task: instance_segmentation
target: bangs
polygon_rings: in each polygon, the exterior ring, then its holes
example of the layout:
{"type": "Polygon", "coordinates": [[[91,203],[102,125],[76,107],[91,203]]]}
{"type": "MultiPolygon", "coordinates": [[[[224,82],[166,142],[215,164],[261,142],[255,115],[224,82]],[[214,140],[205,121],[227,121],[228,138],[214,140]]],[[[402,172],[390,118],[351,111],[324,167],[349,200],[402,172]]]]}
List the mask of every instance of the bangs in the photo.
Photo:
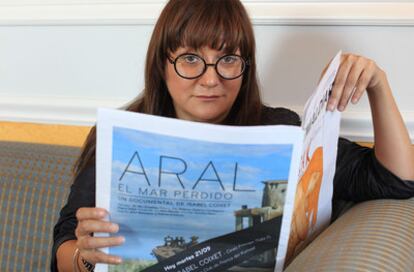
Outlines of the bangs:
{"type": "Polygon", "coordinates": [[[246,23],[247,14],[243,14],[244,10],[238,1],[224,0],[206,0],[196,1],[193,0],[189,1],[181,1],[189,3],[184,7],[180,7],[175,14],[169,27],[167,26],[166,32],[165,47],[169,53],[175,51],[180,47],[188,47],[196,50],[206,46],[219,51],[223,50],[226,53],[235,53],[239,48],[243,57],[249,57],[251,51],[253,46],[247,36],[250,31],[245,27],[250,25],[250,21],[246,23]]]}

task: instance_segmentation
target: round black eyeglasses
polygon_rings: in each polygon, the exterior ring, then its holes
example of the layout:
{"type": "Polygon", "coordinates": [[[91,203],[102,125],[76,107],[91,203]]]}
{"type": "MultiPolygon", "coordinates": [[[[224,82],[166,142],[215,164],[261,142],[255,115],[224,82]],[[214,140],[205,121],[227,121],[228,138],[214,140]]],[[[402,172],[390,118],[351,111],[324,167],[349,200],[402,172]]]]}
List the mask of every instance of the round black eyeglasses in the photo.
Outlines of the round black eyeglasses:
{"type": "Polygon", "coordinates": [[[225,55],[221,57],[214,63],[209,64],[201,57],[195,54],[189,53],[185,53],[178,56],[173,61],[168,55],[167,57],[170,63],[173,64],[176,72],[180,77],[187,79],[195,79],[203,75],[207,70],[208,66],[214,67],[218,75],[222,78],[228,80],[232,80],[242,76],[245,70],[248,63],[244,58],[240,56],[235,54],[231,54],[225,55]]]}

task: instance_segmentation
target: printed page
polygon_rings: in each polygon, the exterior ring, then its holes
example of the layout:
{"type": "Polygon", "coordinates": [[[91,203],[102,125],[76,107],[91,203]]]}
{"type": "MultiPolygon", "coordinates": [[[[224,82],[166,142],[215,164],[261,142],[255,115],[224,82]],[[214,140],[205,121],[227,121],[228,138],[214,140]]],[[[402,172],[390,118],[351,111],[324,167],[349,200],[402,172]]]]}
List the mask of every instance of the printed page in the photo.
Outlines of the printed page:
{"type": "Polygon", "coordinates": [[[333,59],[330,64],[312,95],[306,103],[302,124],[305,135],[298,182],[295,195],[292,199],[288,198],[286,200],[285,211],[288,215],[292,209],[293,211],[291,222],[284,218],[280,243],[278,249],[276,271],[282,271],[284,266],[288,265],[294,257],[298,254],[329,224],[331,215],[331,203],[333,191],[333,179],[335,171],[338,136],[339,138],[340,115],[338,111],[331,112],[326,110],[328,98],[340,63],[341,51],[333,59]],[[289,239],[287,244],[287,236],[289,239]]]}
{"type": "Polygon", "coordinates": [[[275,264],[276,249],[279,239],[282,219],[292,216],[283,212],[286,190],[292,199],[296,189],[286,184],[297,184],[304,135],[301,127],[287,126],[269,126],[239,127],[205,124],[128,112],[102,109],[98,111],[97,134],[97,165],[96,206],[110,210],[109,220],[120,225],[119,235],[126,237],[126,243],[118,247],[106,248],[105,252],[123,257],[124,263],[118,266],[97,265],[95,271],[155,271],[159,272],[174,271],[272,271],[275,264]]]}

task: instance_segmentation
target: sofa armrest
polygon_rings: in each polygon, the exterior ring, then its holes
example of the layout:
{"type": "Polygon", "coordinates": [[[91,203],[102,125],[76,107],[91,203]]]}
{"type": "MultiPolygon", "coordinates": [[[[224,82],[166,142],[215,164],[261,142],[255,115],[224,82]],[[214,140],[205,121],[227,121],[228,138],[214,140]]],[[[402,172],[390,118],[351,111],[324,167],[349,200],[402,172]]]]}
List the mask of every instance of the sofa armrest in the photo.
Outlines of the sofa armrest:
{"type": "Polygon", "coordinates": [[[406,200],[378,200],[365,202],[357,204],[336,221],[323,232],[301,253],[295,259],[285,270],[289,272],[296,271],[412,271],[414,264],[414,198],[406,200]]]}

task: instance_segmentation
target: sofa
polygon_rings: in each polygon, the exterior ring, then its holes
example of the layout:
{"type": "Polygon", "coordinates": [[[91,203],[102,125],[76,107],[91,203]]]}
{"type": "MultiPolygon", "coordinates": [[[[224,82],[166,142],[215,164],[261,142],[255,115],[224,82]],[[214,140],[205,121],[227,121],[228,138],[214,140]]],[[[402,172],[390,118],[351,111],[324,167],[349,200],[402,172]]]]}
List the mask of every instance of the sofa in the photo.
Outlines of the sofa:
{"type": "MultiPolygon", "coordinates": [[[[60,208],[64,205],[72,180],[71,169],[80,151],[80,147],[73,147],[50,144],[43,144],[1,141],[0,146],[0,271],[49,271],[53,227],[58,217],[60,208]]],[[[376,200],[355,205],[323,232],[287,267],[285,271],[414,271],[414,198],[407,200],[376,200]]]]}

